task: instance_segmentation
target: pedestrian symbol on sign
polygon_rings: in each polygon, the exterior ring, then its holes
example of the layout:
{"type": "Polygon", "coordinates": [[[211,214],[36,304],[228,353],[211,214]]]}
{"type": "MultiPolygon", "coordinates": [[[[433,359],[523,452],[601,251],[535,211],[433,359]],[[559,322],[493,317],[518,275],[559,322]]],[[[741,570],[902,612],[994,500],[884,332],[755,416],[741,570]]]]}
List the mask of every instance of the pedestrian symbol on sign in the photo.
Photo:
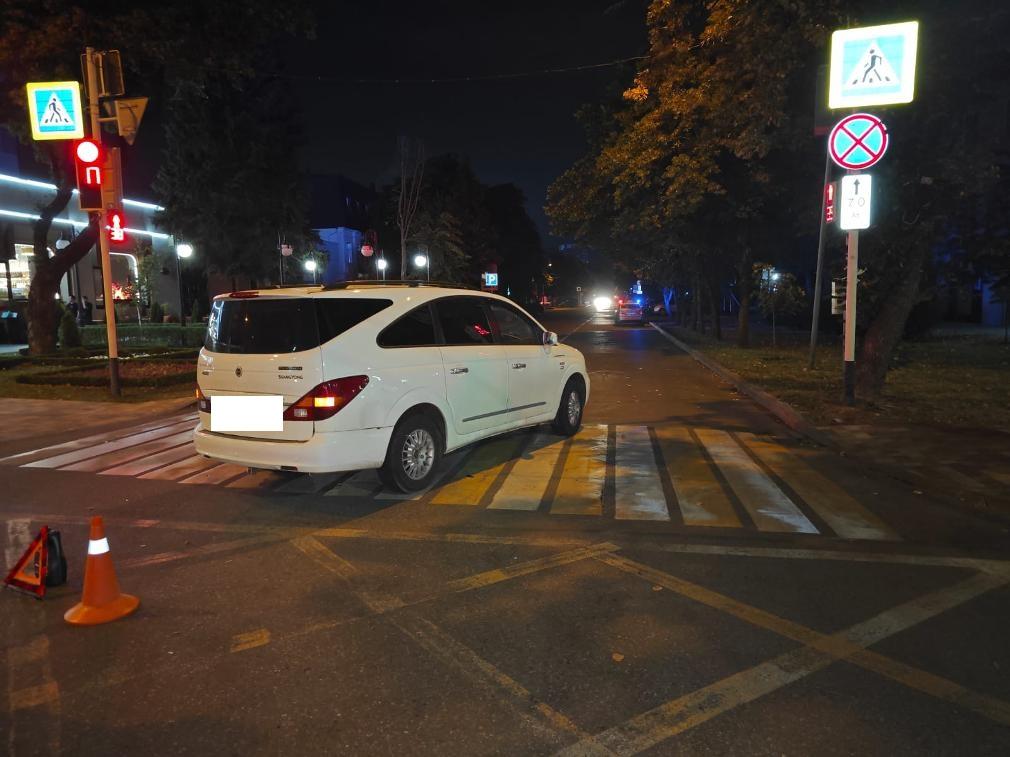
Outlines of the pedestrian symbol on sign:
{"type": "Polygon", "coordinates": [[[849,88],[858,88],[875,87],[882,84],[899,84],[899,79],[893,68],[882,52],[879,44],[875,40],[869,46],[853,70],[849,78],[849,88]]]}
{"type": "Polygon", "coordinates": [[[73,120],[62,104],[56,92],[52,93],[40,122],[44,126],[56,126],[73,125],[73,120]]]}

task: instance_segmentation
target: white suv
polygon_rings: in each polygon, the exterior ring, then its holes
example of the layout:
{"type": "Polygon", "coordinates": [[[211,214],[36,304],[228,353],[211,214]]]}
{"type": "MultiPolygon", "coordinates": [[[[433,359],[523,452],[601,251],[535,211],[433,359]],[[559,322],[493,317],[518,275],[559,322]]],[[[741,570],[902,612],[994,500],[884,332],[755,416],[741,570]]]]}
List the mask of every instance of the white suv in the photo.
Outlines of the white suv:
{"type": "MultiPolygon", "coordinates": [[[[195,432],[196,451],[210,458],[252,467],[318,473],[378,468],[385,485],[408,493],[431,485],[443,454],[489,436],[550,421],[558,433],[572,436],[579,428],[590,387],[585,362],[579,350],[558,343],[558,338],[508,299],[489,293],[418,283],[349,282],[337,285],[235,292],[215,297],[197,370],[200,423],[195,432]],[[275,430],[229,431],[211,430],[215,397],[281,395],[275,430]]],[[[219,400],[222,409],[233,400],[219,400]]]]}

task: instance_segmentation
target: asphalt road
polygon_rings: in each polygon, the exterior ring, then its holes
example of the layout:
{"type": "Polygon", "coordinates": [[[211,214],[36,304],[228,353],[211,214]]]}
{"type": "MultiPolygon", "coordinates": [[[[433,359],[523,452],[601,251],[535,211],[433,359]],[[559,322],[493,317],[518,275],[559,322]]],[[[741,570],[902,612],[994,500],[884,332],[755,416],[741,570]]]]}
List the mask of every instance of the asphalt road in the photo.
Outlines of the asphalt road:
{"type": "Polygon", "coordinates": [[[10,565],[43,522],[61,530],[70,561],[70,581],[40,601],[0,592],[0,746],[11,754],[632,754],[795,755],[1010,754],[1010,648],[1005,634],[1010,608],[1007,530],[954,509],[937,493],[915,490],[802,441],[647,327],[614,327],[603,317],[565,310],[544,319],[587,356],[593,389],[582,433],[566,442],[543,430],[518,432],[450,456],[441,485],[412,499],[379,492],[374,475],[317,477],[254,473],[195,459],[185,437],[190,412],[19,442],[15,429],[0,445],[0,544],[10,565]],[[69,627],[61,616],[80,596],[89,516],[103,514],[120,584],[142,600],[137,614],[103,627],[69,627]]]}

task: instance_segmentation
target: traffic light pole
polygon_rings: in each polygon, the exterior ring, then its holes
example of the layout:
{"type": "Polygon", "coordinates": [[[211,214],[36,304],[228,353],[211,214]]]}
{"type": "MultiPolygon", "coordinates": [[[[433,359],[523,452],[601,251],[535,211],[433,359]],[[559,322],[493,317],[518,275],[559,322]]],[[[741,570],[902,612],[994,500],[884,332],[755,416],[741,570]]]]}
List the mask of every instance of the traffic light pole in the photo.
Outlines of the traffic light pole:
{"type": "MultiPolygon", "coordinates": [[[[118,347],[112,286],[111,263],[108,238],[105,232],[104,208],[99,212],[98,225],[99,231],[98,236],[103,284],[103,296],[107,336],[110,385],[110,393],[115,397],[121,396],[118,357],[118,347]]],[[[92,139],[101,146],[102,140],[99,106],[98,79],[95,60],[95,50],[89,47],[85,50],[88,103],[92,139]]]]}
{"type": "Polygon", "coordinates": [[[825,189],[830,179],[830,151],[825,148],[825,164],[824,179],[821,190],[820,219],[817,253],[810,340],[808,363],[808,369],[812,370],[815,366],[819,327],[819,319],[821,303],[823,265],[823,258],[826,241],[826,207],[825,189]]]}
{"type": "Polygon", "coordinates": [[[856,368],[855,358],[856,338],[856,318],[858,275],[858,246],[859,234],[858,230],[850,230],[848,234],[847,249],[847,263],[844,340],[844,397],[846,404],[853,405],[855,401],[855,390],[856,368]]]}

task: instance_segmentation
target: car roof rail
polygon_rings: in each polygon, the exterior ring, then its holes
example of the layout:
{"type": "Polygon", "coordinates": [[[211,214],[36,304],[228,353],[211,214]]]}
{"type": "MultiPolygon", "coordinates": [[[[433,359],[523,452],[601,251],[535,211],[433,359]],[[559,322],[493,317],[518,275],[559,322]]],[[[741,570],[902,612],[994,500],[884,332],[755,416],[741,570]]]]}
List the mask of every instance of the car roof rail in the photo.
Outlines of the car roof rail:
{"type": "Polygon", "coordinates": [[[478,287],[451,282],[427,281],[413,279],[409,280],[396,280],[392,279],[382,280],[371,280],[359,279],[337,282],[323,286],[322,291],[343,290],[361,285],[373,286],[406,287],[431,287],[473,290],[478,290],[478,287]]]}

